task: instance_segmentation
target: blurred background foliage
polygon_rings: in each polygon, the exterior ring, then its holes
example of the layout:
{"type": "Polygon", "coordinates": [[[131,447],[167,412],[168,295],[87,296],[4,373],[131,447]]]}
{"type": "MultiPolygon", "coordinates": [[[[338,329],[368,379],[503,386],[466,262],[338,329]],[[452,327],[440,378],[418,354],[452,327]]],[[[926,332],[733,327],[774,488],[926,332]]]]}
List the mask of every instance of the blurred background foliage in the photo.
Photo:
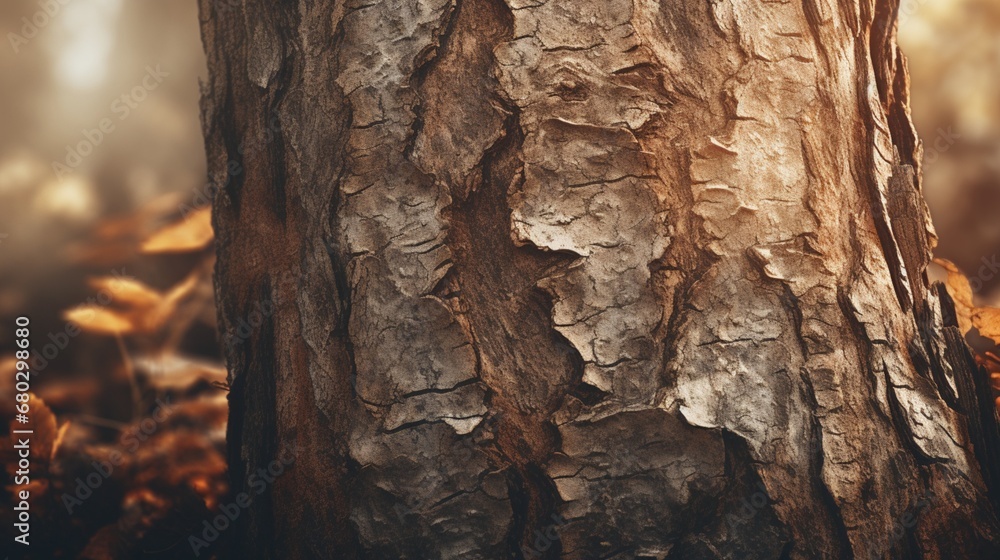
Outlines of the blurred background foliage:
{"type": "MultiPolygon", "coordinates": [[[[989,261],[1000,253],[1000,3],[995,0],[903,0],[900,12],[899,42],[909,59],[913,117],[920,136],[925,143],[924,190],[940,238],[936,256],[951,260],[971,276],[977,275],[984,259],[989,261]],[[943,150],[934,148],[936,138],[953,137],[954,143],[942,142],[943,150]]],[[[1000,305],[1000,273],[983,279],[979,296],[993,305],[1000,305]]]]}

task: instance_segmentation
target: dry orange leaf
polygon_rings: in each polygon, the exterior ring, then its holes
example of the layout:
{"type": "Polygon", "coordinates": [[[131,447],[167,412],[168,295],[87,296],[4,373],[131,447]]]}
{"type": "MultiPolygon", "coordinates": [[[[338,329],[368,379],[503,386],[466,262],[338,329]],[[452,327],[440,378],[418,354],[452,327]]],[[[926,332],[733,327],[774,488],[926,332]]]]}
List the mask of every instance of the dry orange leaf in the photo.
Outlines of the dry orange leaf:
{"type": "Polygon", "coordinates": [[[973,298],[971,286],[967,278],[953,262],[943,259],[937,258],[933,261],[947,271],[946,287],[954,302],[959,328],[963,335],[969,332],[972,326],[972,317],[974,310],[973,298]]]}
{"type": "Polygon", "coordinates": [[[975,310],[972,316],[972,323],[979,331],[980,335],[992,339],[996,344],[1000,344],[1000,309],[994,308],[980,308],[975,310]]]}
{"type": "Polygon", "coordinates": [[[986,351],[983,360],[989,371],[994,372],[1000,373],[1000,357],[996,356],[992,351],[986,351]]]}
{"type": "Polygon", "coordinates": [[[104,335],[150,333],[162,328],[176,310],[182,299],[188,296],[198,284],[199,278],[197,274],[193,273],[164,294],[156,291],[139,281],[107,277],[92,279],[90,284],[98,290],[106,288],[111,294],[112,300],[126,308],[120,309],[92,304],[86,304],[69,309],[62,314],[64,318],[77,324],[85,331],[104,335]]]}
{"type": "Polygon", "coordinates": [[[170,289],[164,296],[164,304],[168,304],[175,307],[182,299],[190,294],[198,285],[200,278],[196,270],[188,275],[185,279],[170,289]]]}
{"type": "Polygon", "coordinates": [[[156,306],[148,310],[136,310],[134,321],[138,328],[147,332],[152,332],[164,326],[177,309],[182,300],[186,297],[198,286],[199,277],[193,273],[162,295],[161,300],[156,306]]]}
{"type": "Polygon", "coordinates": [[[994,308],[976,308],[970,283],[967,278],[954,263],[944,259],[934,259],[934,262],[945,269],[947,273],[946,287],[954,302],[959,327],[963,334],[968,333],[972,327],[976,327],[980,335],[992,339],[995,343],[1000,344],[1000,309],[994,308]]]}
{"type": "Polygon", "coordinates": [[[204,207],[193,212],[180,222],[165,227],[146,239],[141,248],[143,253],[172,253],[197,251],[206,247],[214,238],[211,221],[211,207],[204,207]]]}
{"type": "Polygon", "coordinates": [[[95,333],[111,335],[131,333],[136,329],[132,320],[125,314],[96,305],[83,305],[64,311],[63,318],[78,325],[82,330],[95,333]]]}
{"type": "Polygon", "coordinates": [[[97,291],[105,291],[117,302],[139,308],[148,309],[157,306],[162,300],[162,295],[142,282],[130,278],[118,277],[99,277],[89,279],[90,286],[97,291]]]}
{"type": "Polygon", "coordinates": [[[136,357],[134,362],[138,370],[143,371],[151,383],[158,388],[166,390],[186,390],[198,382],[205,381],[212,383],[224,383],[227,377],[227,371],[225,367],[215,363],[193,359],[177,353],[169,353],[158,355],[141,355],[136,357]]]}
{"type": "Polygon", "coordinates": [[[58,429],[52,447],[50,454],[50,460],[54,460],[65,438],[67,432],[70,426],[70,422],[66,420],[58,429]]]}

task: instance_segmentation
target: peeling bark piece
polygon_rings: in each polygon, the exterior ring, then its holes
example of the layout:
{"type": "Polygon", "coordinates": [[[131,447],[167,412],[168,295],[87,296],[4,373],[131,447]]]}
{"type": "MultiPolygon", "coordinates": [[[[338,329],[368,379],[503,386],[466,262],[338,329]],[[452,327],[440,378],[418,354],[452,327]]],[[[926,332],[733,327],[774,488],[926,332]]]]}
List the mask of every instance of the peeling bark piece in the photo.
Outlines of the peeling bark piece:
{"type": "Polygon", "coordinates": [[[352,489],[352,499],[356,505],[352,515],[365,555],[374,558],[403,558],[415,560],[426,558],[488,560],[502,556],[511,516],[507,485],[503,475],[492,470],[487,454],[467,436],[456,436],[452,428],[442,424],[425,424],[384,436],[367,433],[358,434],[352,444],[352,454],[362,466],[352,489]]]}
{"type": "Polygon", "coordinates": [[[586,364],[584,381],[602,390],[619,392],[624,400],[650,399],[655,389],[652,384],[657,352],[651,333],[663,319],[649,283],[649,263],[661,255],[669,242],[661,216],[647,214],[658,203],[649,181],[648,163],[631,133],[624,129],[612,129],[551,120],[542,125],[537,135],[525,139],[525,183],[512,200],[512,229],[517,240],[551,251],[567,251],[584,257],[576,267],[540,283],[556,297],[553,317],[558,330],[578,349],[586,364]]]}
{"type": "Polygon", "coordinates": [[[689,520],[678,512],[710,507],[723,489],[725,447],[718,432],[693,428],[672,413],[660,409],[617,413],[605,418],[577,422],[560,428],[563,443],[561,453],[554,457],[548,468],[565,505],[562,511],[568,524],[560,529],[564,556],[571,558],[602,556],[625,550],[628,557],[657,556],[667,553],[689,520]]]}
{"type": "Polygon", "coordinates": [[[910,279],[910,284],[917,305],[922,304],[926,291],[925,270],[931,259],[930,248],[930,241],[925,223],[928,210],[917,189],[914,168],[909,165],[897,165],[889,182],[888,210],[894,235],[899,243],[903,261],[910,279]]]}
{"type": "Polygon", "coordinates": [[[352,310],[351,325],[355,364],[358,370],[356,388],[362,400],[370,404],[386,405],[421,391],[450,389],[475,377],[475,355],[464,330],[454,318],[450,309],[434,296],[409,299],[395,290],[384,264],[375,259],[366,258],[355,262],[354,293],[358,295],[352,310]]]}

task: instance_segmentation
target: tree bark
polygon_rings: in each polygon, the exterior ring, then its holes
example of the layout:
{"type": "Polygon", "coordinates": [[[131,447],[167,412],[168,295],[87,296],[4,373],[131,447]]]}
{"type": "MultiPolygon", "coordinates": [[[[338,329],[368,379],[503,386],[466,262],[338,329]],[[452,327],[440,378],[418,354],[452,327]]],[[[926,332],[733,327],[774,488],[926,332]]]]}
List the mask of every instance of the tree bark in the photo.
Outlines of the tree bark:
{"type": "Polygon", "coordinates": [[[588,558],[995,558],[999,553],[1000,435],[982,375],[955,324],[951,301],[925,274],[935,237],[920,190],[921,146],[909,119],[906,61],[895,46],[895,1],[416,0],[200,2],[210,73],[203,104],[218,246],[217,297],[230,374],[229,458],[234,492],[249,491],[247,477],[293,448],[296,462],[254,500],[232,529],[235,558],[457,559],[588,558]]]}

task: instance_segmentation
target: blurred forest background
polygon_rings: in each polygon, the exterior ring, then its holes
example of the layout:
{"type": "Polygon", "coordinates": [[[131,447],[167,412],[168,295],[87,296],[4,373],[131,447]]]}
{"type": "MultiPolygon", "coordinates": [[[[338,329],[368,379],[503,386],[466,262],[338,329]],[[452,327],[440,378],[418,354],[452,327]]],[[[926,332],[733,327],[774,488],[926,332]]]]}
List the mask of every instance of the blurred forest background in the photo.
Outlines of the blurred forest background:
{"type": "MultiPolygon", "coordinates": [[[[35,349],[51,348],[42,363],[34,363],[35,425],[50,460],[39,462],[33,483],[34,543],[53,558],[190,557],[187,539],[224,495],[225,375],[216,334],[210,275],[213,261],[205,201],[205,163],[199,116],[199,82],[206,74],[195,0],[4,0],[0,5],[0,76],[0,364],[0,420],[12,417],[13,364],[10,340],[17,315],[29,315],[35,349]],[[116,451],[124,459],[107,474],[93,465],[107,463],[116,451]],[[101,483],[95,488],[87,481],[97,469],[101,483]],[[80,481],[89,486],[92,495],[81,499],[80,481]],[[44,4],[59,8],[46,15],[44,4]]],[[[1000,259],[1000,1],[995,0],[902,0],[899,40],[910,60],[913,118],[925,144],[924,191],[940,238],[936,256],[952,261],[968,275],[979,304],[1000,305],[1000,273],[987,265],[1000,259]]],[[[3,503],[0,524],[10,531],[10,506],[3,503]]],[[[10,447],[0,445],[0,461],[10,466],[10,447]]]]}

